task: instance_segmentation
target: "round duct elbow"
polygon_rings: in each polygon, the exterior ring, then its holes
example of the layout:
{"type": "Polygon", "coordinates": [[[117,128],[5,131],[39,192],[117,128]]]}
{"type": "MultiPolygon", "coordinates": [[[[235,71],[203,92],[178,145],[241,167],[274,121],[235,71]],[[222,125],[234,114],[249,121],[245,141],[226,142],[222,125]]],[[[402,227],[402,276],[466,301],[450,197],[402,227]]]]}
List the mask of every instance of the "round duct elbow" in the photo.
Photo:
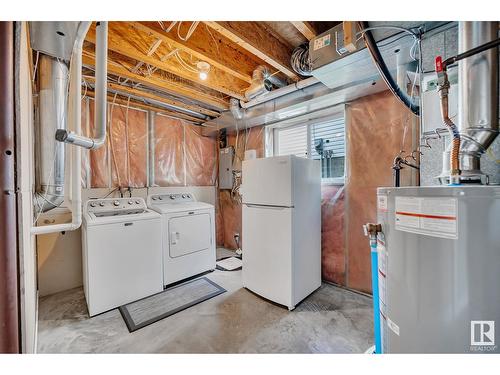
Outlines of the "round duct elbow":
{"type": "Polygon", "coordinates": [[[242,119],[244,114],[242,109],[239,103],[239,100],[235,98],[231,98],[230,101],[230,110],[233,116],[236,120],[240,120],[242,119]]]}
{"type": "Polygon", "coordinates": [[[245,97],[248,101],[258,96],[266,93],[272,90],[272,84],[269,80],[265,79],[261,80],[263,81],[257,81],[259,82],[253,81],[253,82],[249,88],[245,91],[245,97]]]}

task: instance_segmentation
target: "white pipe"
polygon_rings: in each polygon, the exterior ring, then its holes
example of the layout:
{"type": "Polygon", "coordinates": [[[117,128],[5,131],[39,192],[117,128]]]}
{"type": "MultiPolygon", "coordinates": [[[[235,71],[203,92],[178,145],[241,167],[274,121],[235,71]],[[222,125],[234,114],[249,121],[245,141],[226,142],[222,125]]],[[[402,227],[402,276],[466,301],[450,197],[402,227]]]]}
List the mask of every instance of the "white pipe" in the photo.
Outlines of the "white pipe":
{"type": "MultiPolygon", "coordinates": [[[[94,121],[97,134],[95,138],[86,137],[77,132],[69,132],[62,129],[56,133],[56,140],[89,149],[97,149],[104,145],[106,138],[106,116],[107,74],[108,30],[108,22],[104,21],[96,22],[96,68],[95,73],[96,77],[95,98],[95,108],[94,121]]],[[[81,71],[81,59],[80,61],[80,73],[81,71]]],[[[80,74],[80,83],[81,81],[81,72],[80,74]]]]}
{"type": "Polygon", "coordinates": [[[295,92],[313,85],[319,83],[319,82],[315,77],[311,77],[295,83],[272,91],[266,94],[261,95],[247,102],[239,101],[242,108],[246,109],[268,101],[278,98],[287,94],[295,92]]]}
{"type": "MultiPolygon", "coordinates": [[[[81,134],[81,86],[82,64],[82,49],[84,40],[88,30],[92,22],[81,22],[78,29],[72,53],[70,69],[70,92],[68,116],[70,125],[77,134],[81,134]]],[[[70,231],[78,229],[81,225],[82,219],[81,179],[81,147],[71,148],[72,156],[71,180],[72,190],[72,198],[71,202],[72,222],[68,223],[44,226],[35,226],[31,228],[31,233],[35,235],[65,231],[70,231]]]]}

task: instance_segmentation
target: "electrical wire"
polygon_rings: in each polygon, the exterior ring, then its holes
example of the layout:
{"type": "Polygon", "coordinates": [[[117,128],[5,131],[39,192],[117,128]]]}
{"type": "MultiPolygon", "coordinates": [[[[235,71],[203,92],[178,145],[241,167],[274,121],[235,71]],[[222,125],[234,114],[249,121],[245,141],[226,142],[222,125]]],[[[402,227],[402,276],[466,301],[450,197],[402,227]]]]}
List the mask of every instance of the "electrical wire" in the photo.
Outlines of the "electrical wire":
{"type": "Polygon", "coordinates": [[[194,21],[191,25],[188,31],[184,37],[180,35],[180,29],[182,22],[180,22],[178,23],[177,32],[178,37],[183,41],[188,41],[188,40],[194,32],[196,29],[200,21],[194,21]]]}

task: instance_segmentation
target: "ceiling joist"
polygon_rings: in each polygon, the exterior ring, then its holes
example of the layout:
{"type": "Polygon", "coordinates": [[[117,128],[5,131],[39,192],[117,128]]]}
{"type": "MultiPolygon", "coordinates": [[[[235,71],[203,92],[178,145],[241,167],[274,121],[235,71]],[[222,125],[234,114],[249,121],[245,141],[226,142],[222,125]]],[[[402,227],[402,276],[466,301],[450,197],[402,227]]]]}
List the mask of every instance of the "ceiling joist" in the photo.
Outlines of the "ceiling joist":
{"type": "MultiPolygon", "coordinates": [[[[217,68],[212,66],[209,74],[206,80],[201,80],[198,73],[195,65],[191,63],[185,55],[180,56],[181,61],[172,53],[167,60],[163,60],[164,56],[168,56],[172,50],[165,45],[160,45],[156,44],[158,39],[142,32],[138,32],[125,22],[109,22],[108,49],[115,52],[139,61],[145,62],[151,66],[174,74],[178,76],[208,88],[239,99],[243,99],[243,93],[249,85],[247,82],[240,80],[217,68]],[[151,47],[156,45],[156,50],[150,56],[149,54],[151,47]]],[[[95,27],[91,27],[85,39],[95,44],[96,36],[95,31],[95,27]]]]}
{"type": "MultiPolygon", "coordinates": [[[[164,108],[150,104],[145,103],[132,99],[129,100],[125,95],[124,97],[117,95],[116,98],[114,94],[107,94],[107,102],[110,104],[114,103],[118,105],[127,106],[131,107],[145,110],[149,110],[179,119],[187,121],[198,124],[202,124],[203,120],[198,118],[181,113],[173,111],[168,110],[164,108]]],[[[95,98],[95,92],[91,90],[87,90],[85,93],[86,96],[93,98],[95,98]]]]}
{"type": "MultiPolygon", "coordinates": [[[[172,99],[162,96],[146,91],[138,89],[133,87],[121,85],[116,83],[108,82],[108,89],[113,91],[122,93],[125,95],[131,95],[148,99],[170,106],[176,107],[184,110],[198,113],[207,116],[213,117],[217,117],[221,114],[219,112],[210,110],[199,106],[187,104],[179,100],[172,99]]],[[[87,80],[94,83],[96,79],[93,77],[86,77],[87,80]]]]}
{"type": "Polygon", "coordinates": [[[317,35],[316,31],[310,23],[306,21],[291,21],[291,22],[296,29],[309,41],[316,37],[317,35]]]}
{"type": "MultiPolygon", "coordinates": [[[[108,73],[125,78],[129,79],[133,81],[167,93],[186,98],[212,107],[218,110],[226,110],[230,107],[228,100],[220,97],[214,96],[198,90],[192,86],[171,80],[162,79],[162,77],[154,73],[148,76],[141,75],[141,74],[132,72],[133,66],[129,63],[122,61],[115,61],[108,58],[108,73]]],[[[94,51],[84,50],[83,64],[88,66],[95,67],[95,60],[94,51]]]]}
{"type": "Polygon", "coordinates": [[[205,24],[259,58],[263,60],[268,64],[280,71],[290,78],[295,80],[299,79],[298,75],[292,69],[290,63],[291,49],[268,32],[265,27],[258,22],[226,21],[206,21],[205,24]]]}
{"type": "Polygon", "coordinates": [[[168,33],[161,28],[158,22],[151,21],[149,22],[132,22],[131,26],[140,32],[147,33],[177,48],[184,50],[199,59],[207,62],[211,65],[233,76],[250,84],[252,73],[255,68],[259,63],[235,48],[230,40],[211,30],[204,24],[199,25],[187,42],[180,39],[176,31],[176,27],[168,33]]]}

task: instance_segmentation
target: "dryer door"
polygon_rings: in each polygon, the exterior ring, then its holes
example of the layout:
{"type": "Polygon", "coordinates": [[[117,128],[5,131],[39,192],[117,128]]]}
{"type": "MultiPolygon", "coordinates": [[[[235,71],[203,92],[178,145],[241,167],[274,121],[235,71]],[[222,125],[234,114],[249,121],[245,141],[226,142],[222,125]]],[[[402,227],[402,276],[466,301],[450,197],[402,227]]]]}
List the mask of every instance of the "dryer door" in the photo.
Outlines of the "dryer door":
{"type": "Polygon", "coordinates": [[[205,250],[209,248],[212,240],[211,235],[211,219],[209,213],[203,213],[197,214],[194,213],[183,216],[179,216],[170,218],[169,223],[169,254],[171,258],[175,258],[192,253],[205,250]]]}

